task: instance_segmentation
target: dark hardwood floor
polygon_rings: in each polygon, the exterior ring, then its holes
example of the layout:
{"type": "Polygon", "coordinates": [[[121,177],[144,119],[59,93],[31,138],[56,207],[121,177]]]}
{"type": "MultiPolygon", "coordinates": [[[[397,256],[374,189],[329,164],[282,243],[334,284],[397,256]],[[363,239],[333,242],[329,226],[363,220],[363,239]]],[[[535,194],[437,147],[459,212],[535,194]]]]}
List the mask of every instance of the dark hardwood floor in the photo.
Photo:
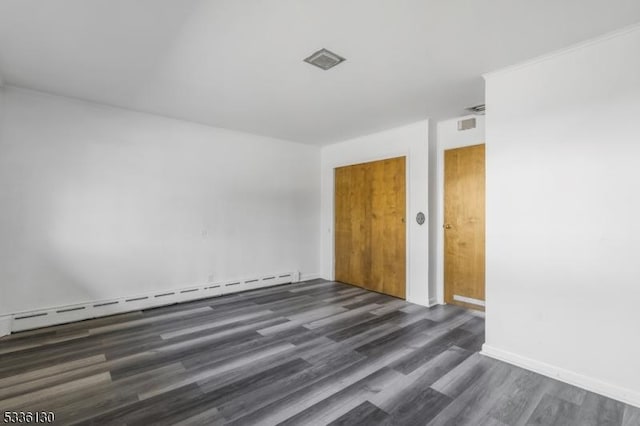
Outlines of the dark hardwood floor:
{"type": "Polygon", "coordinates": [[[56,412],[56,424],[201,425],[227,424],[350,425],[396,424],[401,425],[640,425],[640,410],[477,354],[484,340],[484,315],[452,306],[423,307],[347,285],[317,280],[87,321],[12,335],[0,340],[0,412],[20,410],[44,410],[56,412]]]}

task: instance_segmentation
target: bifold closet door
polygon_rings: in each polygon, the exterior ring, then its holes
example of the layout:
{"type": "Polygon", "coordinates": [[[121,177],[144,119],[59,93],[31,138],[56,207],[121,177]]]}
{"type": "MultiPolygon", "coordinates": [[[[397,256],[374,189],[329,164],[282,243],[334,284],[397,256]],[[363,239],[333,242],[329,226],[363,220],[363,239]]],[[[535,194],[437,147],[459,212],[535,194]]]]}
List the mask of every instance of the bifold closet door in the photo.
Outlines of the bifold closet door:
{"type": "Polygon", "coordinates": [[[396,158],[342,167],[335,169],[335,280],[405,299],[406,277],[406,162],[405,157],[396,158]]]}

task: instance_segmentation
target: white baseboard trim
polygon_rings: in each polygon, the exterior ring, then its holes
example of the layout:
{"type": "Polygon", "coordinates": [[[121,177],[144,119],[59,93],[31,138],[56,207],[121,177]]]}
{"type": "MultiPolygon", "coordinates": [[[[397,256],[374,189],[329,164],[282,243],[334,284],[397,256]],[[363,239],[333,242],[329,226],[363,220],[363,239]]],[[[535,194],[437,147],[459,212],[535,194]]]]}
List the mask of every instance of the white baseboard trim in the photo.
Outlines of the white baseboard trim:
{"type": "Polygon", "coordinates": [[[428,307],[432,307],[439,304],[440,303],[438,303],[436,298],[431,298],[429,299],[429,303],[428,307]]]}
{"type": "Polygon", "coordinates": [[[241,279],[226,280],[221,282],[209,283],[169,290],[162,290],[151,293],[132,295],[103,300],[93,301],[73,305],[61,306],[15,313],[5,316],[0,316],[0,335],[21,331],[105,316],[151,308],[234,293],[266,287],[296,282],[300,281],[300,272],[294,271],[241,279]],[[8,327],[8,332],[4,329],[8,327]]]}
{"type": "Polygon", "coordinates": [[[12,329],[12,315],[3,315],[5,316],[0,316],[0,337],[10,334],[12,329]]]}
{"type": "Polygon", "coordinates": [[[482,355],[502,361],[537,373],[568,384],[582,388],[587,390],[622,402],[633,406],[640,407],[640,392],[610,384],[581,374],[529,358],[507,351],[484,344],[481,353],[482,355]]]}
{"type": "Polygon", "coordinates": [[[306,273],[300,275],[300,281],[308,281],[322,278],[320,273],[306,273]]]}

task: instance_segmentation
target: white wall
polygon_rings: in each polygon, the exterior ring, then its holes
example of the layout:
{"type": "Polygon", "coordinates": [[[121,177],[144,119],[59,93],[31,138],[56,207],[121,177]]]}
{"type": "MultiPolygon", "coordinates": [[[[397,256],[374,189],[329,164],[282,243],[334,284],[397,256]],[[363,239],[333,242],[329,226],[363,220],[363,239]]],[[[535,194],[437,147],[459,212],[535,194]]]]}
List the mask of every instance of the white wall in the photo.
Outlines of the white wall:
{"type": "Polygon", "coordinates": [[[427,217],[428,221],[428,269],[429,306],[437,303],[437,282],[438,270],[442,268],[438,263],[437,237],[438,229],[437,210],[438,212],[437,191],[437,175],[438,171],[437,166],[437,123],[433,120],[429,120],[428,141],[428,213],[427,217]]]}
{"type": "Polygon", "coordinates": [[[486,353],[640,406],[640,260],[640,126],[640,28],[636,28],[530,63],[487,76],[487,340],[486,353]]]}
{"type": "Polygon", "coordinates": [[[485,143],[485,117],[469,115],[448,120],[437,122],[436,174],[436,189],[435,198],[436,206],[435,210],[437,217],[435,230],[432,234],[436,247],[436,261],[437,265],[435,277],[435,296],[437,303],[444,304],[444,233],[443,229],[444,219],[444,151],[446,150],[485,143]],[[476,118],[476,128],[460,131],[458,129],[458,121],[463,120],[469,118],[476,118]]]}
{"type": "Polygon", "coordinates": [[[428,224],[418,225],[415,219],[417,213],[421,211],[427,214],[428,198],[428,120],[413,124],[323,147],[322,152],[322,274],[325,279],[334,279],[334,236],[333,231],[334,209],[334,168],[342,166],[402,156],[407,156],[407,301],[424,305],[429,305],[428,272],[428,224]]]}
{"type": "Polygon", "coordinates": [[[232,278],[299,270],[304,278],[320,274],[320,148],[229,131],[5,87],[0,126],[0,314],[105,299],[232,278]]]}
{"type": "MultiPolygon", "coordinates": [[[[2,336],[11,333],[11,315],[3,315],[3,312],[0,307],[0,336],[2,336]]],[[[0,76],[0,135],[2,131],[2,123],[1,119],[4,109],[4,105],[5,89],[3,85],[2,76],[0,76]]],[[[5,300],[9,297],[5,287],[4,283],[0,282],[0,301],[5,300]]],[[[0,235],[0,240],[2,239],[2,235],[0,235]]],[[[0,209],[2,209],[2,205],[0,205],[0,209]]],[[[1,144],[1,138],[0,141],[1,144]]]]}

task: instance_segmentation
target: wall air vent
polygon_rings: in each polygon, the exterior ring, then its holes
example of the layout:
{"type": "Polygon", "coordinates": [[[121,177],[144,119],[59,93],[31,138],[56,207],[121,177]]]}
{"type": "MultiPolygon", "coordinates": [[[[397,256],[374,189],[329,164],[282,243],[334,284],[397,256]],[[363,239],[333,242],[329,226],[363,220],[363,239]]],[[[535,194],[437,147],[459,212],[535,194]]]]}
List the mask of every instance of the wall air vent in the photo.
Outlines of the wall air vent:
{"type": "Polygon", "coordinates": [[[303,60],[308,63],[324,70],[327,70],[345,61],[346,59],[326,49],[322,49],[303,60]]]}
{"type": "Polygon", "coordinates": [[[466,119],[460,120],[458,122],[458,131],[461,131],[468,130],[476,128],[476,118],[470,118],[466,119]]]}
{"type": "Polygon", "coordinates": [[[483,115],[485,114],[485,104],[480,104],[478,105],[466,108],[465,109],[470,112],[474,114],[483,115]]]}

